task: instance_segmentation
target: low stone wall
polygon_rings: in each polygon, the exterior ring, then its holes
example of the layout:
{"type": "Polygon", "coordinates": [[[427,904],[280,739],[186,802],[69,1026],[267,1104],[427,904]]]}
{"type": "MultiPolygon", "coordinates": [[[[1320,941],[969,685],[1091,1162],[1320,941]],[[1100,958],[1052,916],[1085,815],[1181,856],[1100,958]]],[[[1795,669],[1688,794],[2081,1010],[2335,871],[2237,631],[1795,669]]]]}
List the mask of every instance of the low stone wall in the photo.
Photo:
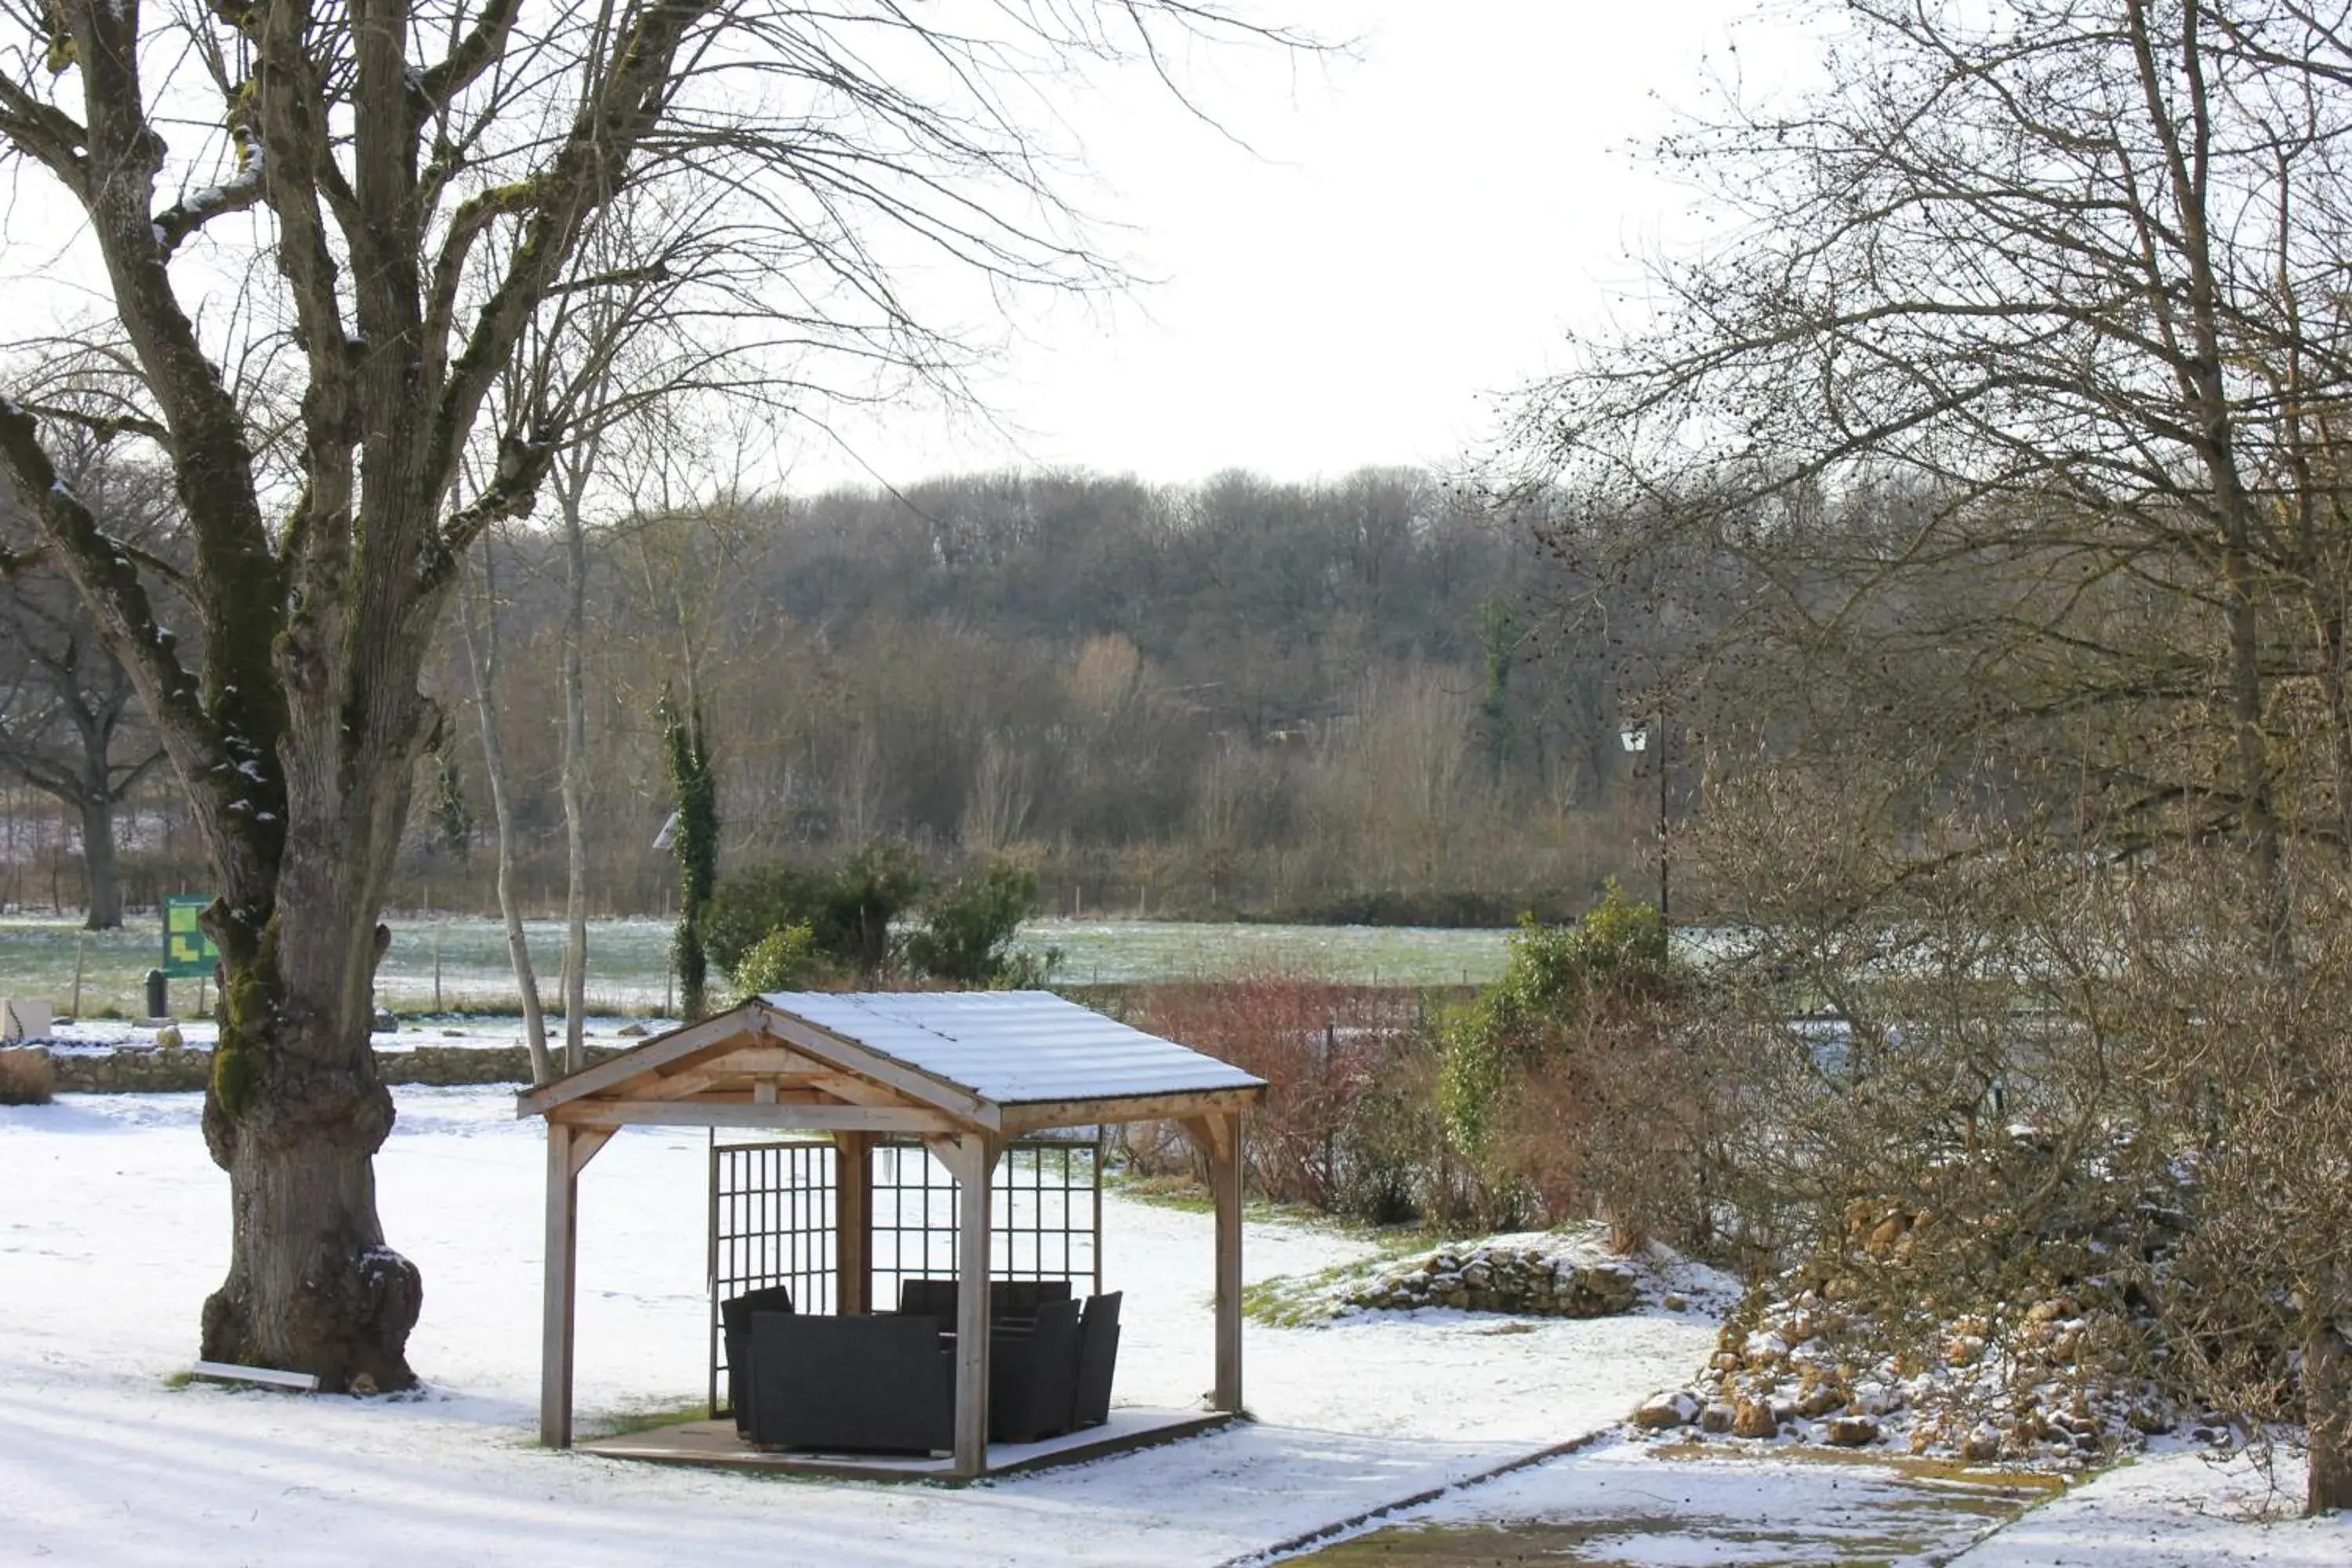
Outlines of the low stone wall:
{"type": "Polygon", "coordinates": [[[1410,1258],[1388,1268],[1370,1286],[1350,1296],[1349,1304],[1384,1310],[1438,1306],[1525,1315],[1589,1318],[1627,1312],[1636,1305],[1640,1289],[1633,1268],[1620,1258],[1554,1251],[1543,1246],[1487,1243],[1410,1258]]]}
{"type": "MultiPolygon", "coordinates": [[[[208,1085],[211,1065],[210,1049],[161,1047],[96,1052],[48,1052],[58,1092],[184,1092],[203,1090],[208,1085]]],[[[387,1084],[446,1086],[530,1082],[529,1050],[520,1044],[502,1047],[429,1046],[374,1052],[379,1078],[387,1084]]],[[[586,1062],[591,1066],[621,1053],[627,1047],[586,1046],[586,1062]]]]}

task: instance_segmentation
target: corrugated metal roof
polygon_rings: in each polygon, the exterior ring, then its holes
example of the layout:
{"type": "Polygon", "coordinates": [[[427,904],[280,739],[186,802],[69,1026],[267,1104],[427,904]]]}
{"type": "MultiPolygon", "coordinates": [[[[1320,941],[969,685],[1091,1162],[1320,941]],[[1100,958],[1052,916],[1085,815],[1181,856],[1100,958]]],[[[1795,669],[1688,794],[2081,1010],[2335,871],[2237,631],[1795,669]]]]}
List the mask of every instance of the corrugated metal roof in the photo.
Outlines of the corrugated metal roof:
{"type": "Polygon", "coordinates": [[[763,994],[762,1003],[1002,1106],[1259,1087],[1265,1081],[1219,1059],[1138,1030],[1048,992],[782,994],[763,994]]]}

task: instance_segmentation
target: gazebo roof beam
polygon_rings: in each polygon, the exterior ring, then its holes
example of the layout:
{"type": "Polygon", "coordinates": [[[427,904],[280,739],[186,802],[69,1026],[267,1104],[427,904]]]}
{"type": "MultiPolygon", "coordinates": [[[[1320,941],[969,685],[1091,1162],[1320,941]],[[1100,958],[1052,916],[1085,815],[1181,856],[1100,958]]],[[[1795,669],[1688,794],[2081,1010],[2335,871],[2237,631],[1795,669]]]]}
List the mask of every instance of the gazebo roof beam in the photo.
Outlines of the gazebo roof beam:
{"type": "Polygon", "coordinates": [[[764,1094],[770,1097],[758,1103],[793,1105],[851,1103],[805,1085],[793,1085],[777,1088],[765,1079],[731,1080],[687,1094],[646,1100],[624,1096],[607,1100],[590,1099],[577,1103],[587,1105],[619,1103],[661,1103],[683,1105],[743,1104],[747,1094],[764,1094]]]}
{"type": "Polygon", "coordinates": [[[549,1121],[570,1126],[602,1127],[656,1125],[744,1128],[785,1131],[859,1131],[899,1134],[953,1133],[963,1130],[961,1123],[942,1112],[917,1108],[861,1106],[835,1103],[746,1103],[741,1101],[612,1100],[588,1100],[561,1105],[549,1113],[549,1121]]]}
{"type": "Polygon", "coordinates": [[[739,1036],[748,1036],[739,1009],[685,1027],[659,1040],[659,1058],[649,1061],[635,1050],[594,1065],[518,1095],[517,1118],[532,1116],[583,1094],[612,1088],[665,1068],[678,1070],[694,1064],[700,1057],[724,1048],[739,1036]]]}
{"type": "Polygon", "coordinates": [[[1254,1089],[1214,1090],[1179,1095],[1161,1094],[1110,1099],[1013,1104],[1003,1108],[1002,1128],[1008,1134],[1080,1125],[1114,1124],[1140,1121],[1180,1121],[1223,1110],[1242,1110],[1256,1103],[1260,1091],[1254,1089]]]}
{"type": "Polygon", "coordinates": [[[871,1079],[886,1087],[948,1111],[962,1123],[993,1132],[1000,1127],[997,1108],[958,1086],[901,1063],[885,1058],[853,1040],[845,1039],[820,1026],[763,1006],[767,1036],[841,1069],[871,1079]]]}

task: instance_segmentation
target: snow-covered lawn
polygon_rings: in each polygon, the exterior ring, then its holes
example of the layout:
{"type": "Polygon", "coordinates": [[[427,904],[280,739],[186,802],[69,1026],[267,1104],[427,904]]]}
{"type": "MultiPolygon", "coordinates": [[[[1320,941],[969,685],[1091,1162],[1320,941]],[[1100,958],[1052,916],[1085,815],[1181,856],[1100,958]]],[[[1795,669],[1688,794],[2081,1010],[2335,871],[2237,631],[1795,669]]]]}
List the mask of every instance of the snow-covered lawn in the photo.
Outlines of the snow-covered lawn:
{"type": "MultiPolygon", "coordinates": [[[[410,1353],[432,1396],[409,1402],[313,1399],[164,1384],[192,1360],[198,1308],[226,1268],[226,1182],[204,1153],[194,1096],[67,1096],[50,1107],[0,1110],[0,1554],[125,1564],[242,1561],[696,1563],[1214,1564],[1603,1425],[1706,1352],[1712,1325],[1673,1314],[1546,1325],[1498,1335],[1496,1321],[1444,1312],[1299,1331],[1250,1329],[1245,1370],[1255,1424],[1148,1453],[958,1491],[781,1480],[646,1467],[535,1448],[541,1149],[538,1124],[516,1124],[503,1090],[396,1090],[401,1121],[377,1163],[388,1236],[425,1270],[426,1303],[410,1353]]],[[[582,1421],[680,1404],[705,1388],[705,1142],[701,1134],[632,1130],[601,1154],[583,1177],[578,1368],[582,1421]]],[[[1211,1380],[1210,1218],[1111,1197],[1106,1210],[1106,1282],[1128,1292],[1118,1394],[1122,1402],[1190,1405],[1211,1380]]],[[[1296,1226],[1252,1226],[1245,1256],[1252,1277],[1320,1268],[1359,1254],[1360,1244],[1296,1226]]]]}

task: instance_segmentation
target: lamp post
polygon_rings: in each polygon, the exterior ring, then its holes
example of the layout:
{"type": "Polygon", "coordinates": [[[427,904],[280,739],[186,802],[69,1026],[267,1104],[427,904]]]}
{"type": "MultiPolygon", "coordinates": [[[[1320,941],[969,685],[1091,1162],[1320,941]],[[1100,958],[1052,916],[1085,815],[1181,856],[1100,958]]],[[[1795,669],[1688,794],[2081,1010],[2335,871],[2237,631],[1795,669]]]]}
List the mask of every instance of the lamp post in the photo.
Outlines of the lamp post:
{"type": "MultiPolygon", "coordinates": [[[[1654,722],[1658,740],[1658,812],[1656,826],[1658,869],[1658,910],[1662,929],[1670,931],[1669,907],[1669,871],[1667,840],[1668,820],[1668,757],[1664,710],[1662,705],[1654,722]]],[[[1629,754],[1645,752],[1653,728],[1650,720],[1629,721],[1620,731],[1621,743],[1629,754]]]]}

